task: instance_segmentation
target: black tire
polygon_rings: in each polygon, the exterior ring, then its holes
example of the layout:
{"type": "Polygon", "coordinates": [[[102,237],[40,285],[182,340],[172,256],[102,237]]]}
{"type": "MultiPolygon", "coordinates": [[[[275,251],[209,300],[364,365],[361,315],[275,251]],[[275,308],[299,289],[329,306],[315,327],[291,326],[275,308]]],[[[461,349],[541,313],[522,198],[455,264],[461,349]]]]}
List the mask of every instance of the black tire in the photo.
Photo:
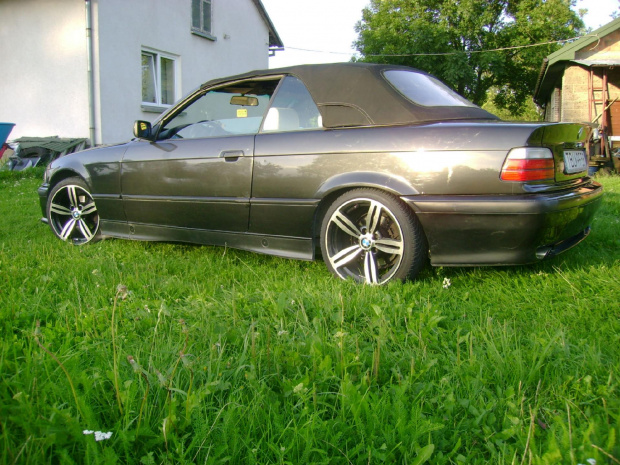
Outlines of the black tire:
{"type": "Polygon", "coordinates": [[[99,215],[94,201],[85,182],[81,178],[73,177],[64,180],[54,186],[48,197],[46,208],[46,215],[50,226],[55,235],[62,240],[70,242],[75,245],[81,245],[100,240],[99,221],[99,215]]]}
{"type": "Polygon", "coordinates": [[[421,226],[417,218],[411,210],[394,196],[375,189],[354,189],[338,197],[328,209],[322,221],[320,240],[323,258],[329,270],[335,275],[343,279],[351,278],[360,283],[375,284],[384,284],[392,280],[402,280],[413,279],[426,264],[427,256],[427,242],[421,226]]]}

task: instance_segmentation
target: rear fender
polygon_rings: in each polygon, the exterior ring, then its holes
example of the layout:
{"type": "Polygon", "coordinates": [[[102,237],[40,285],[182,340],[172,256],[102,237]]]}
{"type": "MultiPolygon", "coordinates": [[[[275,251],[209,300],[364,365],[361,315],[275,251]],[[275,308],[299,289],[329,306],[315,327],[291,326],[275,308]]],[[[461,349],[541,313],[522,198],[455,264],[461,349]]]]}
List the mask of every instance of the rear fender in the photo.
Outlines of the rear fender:
{"type": "Polygon", "coordinates": [[[384,173],[366,172],[354,172],[352,173],[341,173],[330,178],[320,185],[319,188],[315,194],[315,198],[320,198],[321,202],[315,212],[312,233],[316,248],[318,245],[318,241],[323,215],[335,199],[344,192],[351,189],[364,187],[367,188],[374,188],[391,194],[397,197],[418,195],[420,193],[403,178],[396,176],[391,176],[384,173]]]}
{"type": "Polygon", "coordinates": [[[404,178],[384,173],[366,172],[353,172],[349,173],[341,173],[330,178],[321,184],[315,194],[315,198],[323,199],[335,191],[339,191],[362,187],[372,188],[376,188],[396,196],[416,195],[420,193],[404,178]]]}

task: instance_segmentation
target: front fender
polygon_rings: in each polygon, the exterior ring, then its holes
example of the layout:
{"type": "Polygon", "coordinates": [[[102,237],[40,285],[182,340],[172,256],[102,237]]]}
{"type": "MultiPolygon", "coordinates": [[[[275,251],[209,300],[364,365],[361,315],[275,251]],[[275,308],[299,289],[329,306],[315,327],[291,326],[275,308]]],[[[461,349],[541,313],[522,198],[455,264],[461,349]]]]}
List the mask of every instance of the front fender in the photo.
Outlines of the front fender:
{"type": "Polygon", "coordinates": [[[59,158],[50,165],[46,177],[46,182],[49,186],[50,192],[54,185],[66,178],[75,176],[80,178],[86,183],[95,202],[101,218],[109,220],[126,221],[125,215],[121,200],[121,162],[126,149],[126,144],[116,146],[102,147],[74,153],[59,158]]]}

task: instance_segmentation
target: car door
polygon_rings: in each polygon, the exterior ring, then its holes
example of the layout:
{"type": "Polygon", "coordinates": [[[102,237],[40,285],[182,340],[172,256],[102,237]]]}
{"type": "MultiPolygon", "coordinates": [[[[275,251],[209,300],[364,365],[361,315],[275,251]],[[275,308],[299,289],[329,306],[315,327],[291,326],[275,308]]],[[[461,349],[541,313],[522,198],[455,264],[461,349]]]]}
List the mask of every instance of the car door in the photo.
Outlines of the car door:
{"type": "Polygon", "coordinates": [[[323,130],[321,115],[307,88],[299,78],[286,75],[279,86],[264,120],[260,133],[256,136],[250,222],[249,231],[256,234],[308,238],[312,236],[312,229],[316,208],[321,199],[313,198],[321,183],[330,176],[329,171],[318,168],[322,162],[332,167],[333,174],[337,174],[339,162],[338,152],[352,152],[353,142],[342,137],[341,131],[323,130]]]}
{"type": "Polygon", "coordinates": [[[198,92],[189,102],[182,104],[155,128],[157,135],[154,141],[136,140],[128,148],[122,162],[121,184],[123,204],[129,224],[221,231],[244,232],[248,229],[254,147],[254,139],[278,80],[266,80],[237,82],[198,92]]]}

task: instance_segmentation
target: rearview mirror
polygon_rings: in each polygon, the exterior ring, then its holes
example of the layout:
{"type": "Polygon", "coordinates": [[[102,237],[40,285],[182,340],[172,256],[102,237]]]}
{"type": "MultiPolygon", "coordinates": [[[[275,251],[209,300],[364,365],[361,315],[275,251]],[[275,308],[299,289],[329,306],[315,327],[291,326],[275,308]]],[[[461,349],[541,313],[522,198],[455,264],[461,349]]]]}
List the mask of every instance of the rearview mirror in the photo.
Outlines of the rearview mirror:
{"type": "Polygon", "coordinates": [[[230,101],[231,106],[232,105],[243,106],[258,106],[259,103],[258,98],[254,97],[246,96],[233,96],[230,101]]]}
{"type": "Polygon", "coordinates": [[[134,122],[133,132],[135,137],[143,139],[151,139],[151,123],[144,121],[139,120],[134,122]]]}

